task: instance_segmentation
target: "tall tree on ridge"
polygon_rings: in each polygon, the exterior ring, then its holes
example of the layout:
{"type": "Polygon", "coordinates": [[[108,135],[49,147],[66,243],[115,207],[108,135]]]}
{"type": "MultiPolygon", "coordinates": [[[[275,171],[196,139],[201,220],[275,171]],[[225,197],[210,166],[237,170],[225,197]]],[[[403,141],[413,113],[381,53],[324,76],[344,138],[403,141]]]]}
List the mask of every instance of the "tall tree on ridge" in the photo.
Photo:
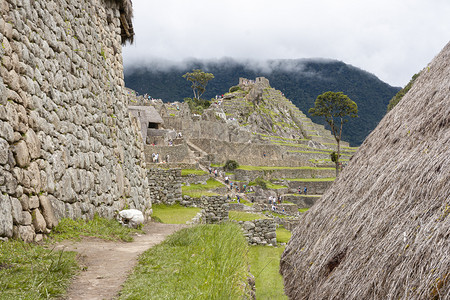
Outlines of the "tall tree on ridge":
{"type": "Polygon", "coordinates": [[[352,118],[357,117],[358,109],[357,104],[346,95],[341,92],[334,92],[328,91],[318,96],[315,102],[314,107],[309,109],[309,113],[314,116],[323,116],[330,127],[337,144],[337,154],[335,155],[333,160],[336,166],[336,176],[340,175],[339,174],[340,142],[344,123],[348,122],[348,117],[352,118]]]}

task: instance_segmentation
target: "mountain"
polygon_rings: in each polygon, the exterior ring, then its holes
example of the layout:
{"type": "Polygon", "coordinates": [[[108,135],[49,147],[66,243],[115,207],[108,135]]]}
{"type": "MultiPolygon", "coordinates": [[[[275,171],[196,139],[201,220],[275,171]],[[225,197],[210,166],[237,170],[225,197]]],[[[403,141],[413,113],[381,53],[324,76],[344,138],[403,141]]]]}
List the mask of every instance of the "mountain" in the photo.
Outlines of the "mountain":
{"type": "MultiPolygon", "coordinates": [[[[181,101],[186,97],[193,97],[189,82],[182,78],[183,74],[195,68],[199,68],[214,74],[215,78],[209,82],[203,98],[208,99],[227,92],[229,87],[238,84],[239,77],[252,78],[263,76],[269,79],[271,86],[281,91],[302,111],[307,114],[318,95],[327,91],[341,91],[358,104],[359,118],[354,119],[347,123],[344,128],[343,139],[349,141],[352,146],[356,146],[362,143],[366,136],[373,130],[384,115],[389,101],[401,88],[389,86],[374,75],[340,61],[321,59],[310,59],[255,61],[238,61],[228,58],[212,61],[191,60],[178,64],[180,65],[171,64],[164,66],[160,63],[151,63],[138,67],[130,67],[125,69],[125,82],[126,86],[142,94],[147,93],[154,98],[159,98],[165,101],[181,101]]],[[[316,123],[325,124],[324,119],[315,117],[310,118],[316,123]]]]}

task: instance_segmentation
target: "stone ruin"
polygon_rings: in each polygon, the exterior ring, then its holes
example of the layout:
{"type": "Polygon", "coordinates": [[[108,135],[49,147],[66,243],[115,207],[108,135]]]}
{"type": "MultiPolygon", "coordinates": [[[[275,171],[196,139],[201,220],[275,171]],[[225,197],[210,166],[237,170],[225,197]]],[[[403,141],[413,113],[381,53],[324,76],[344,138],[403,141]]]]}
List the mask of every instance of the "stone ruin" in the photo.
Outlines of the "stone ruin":
{"type": "Polygon", "coordinates": [[[0,5],[0,55],[2,63],[0,71],[0,237],[15,237],[28,241],[38,241],[64,217],[90,219],[96,213],[104,217],[112,218],[115,212],[126,206],[140,210],[147,216],[151,213],[151,206],[143,144],[139,125],[128,113],[129,97],[124,88],[122,57],[122,43],[132,39],[133,35],[129,6],[132,1],[77,1],[71,0],[57,1],[1,0],[0,5]]]}

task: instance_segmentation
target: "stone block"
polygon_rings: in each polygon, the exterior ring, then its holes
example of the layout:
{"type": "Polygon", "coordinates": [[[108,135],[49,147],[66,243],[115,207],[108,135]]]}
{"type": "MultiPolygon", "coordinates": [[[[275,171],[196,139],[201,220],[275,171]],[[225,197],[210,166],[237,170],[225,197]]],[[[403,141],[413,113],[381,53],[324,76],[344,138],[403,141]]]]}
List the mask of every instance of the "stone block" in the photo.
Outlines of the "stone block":
{"type": "Polygon", "coordinates": [[[19,167],[26,167],[29,165],[30,161],[30,156],[29,154],[27,145],[25,141],[21,140],[14,147],[14,157],[19,167]]]}
{"type": "Polygon", "coordinates": [[[14,237],[15,237],[22,240],[26,242],[33,242],[35,234],[34,229],[32,225],[28,226],[19,226],[15,227],[14,237]]]}
{"type": "Polygon", "coordinates": [[[13,222],[12,209],[10,197],[7,195],[0,194],[0,237],[12,237],[13,235],[13,222]]]}
{"type": "Polygon", "coordinates": [[[40,207],[42,211],[42,214],[46,222],[46,226],[50,229],[58,225],[58,221],[55,216],[53,208],[51,203],[47,196],[43,195],[42,195],[40,196],[39,197],[40,207]]]}
{"type": "Polygon", "coordinates": [[[21,214],[22,215],[21,218],[21,224],[19,225],[31,225],[32,223],[32,218],[31,214],[27,211],[22,211],[21,214]]]}
{"type": "Polygon", "coordinates": [[[40,209],[35,209],[31,211],[32,219],[32,223],[34,227],[36,232],[44,232],[46,228],[46,222],[43,216],[39,210],[40,209]]]}
{"type": "Polygon", "coordinates": [[[31,159],[35,159],[40,157],[41,147],[41,145],[39,140],[35,132],[30,128],[29,128],[25,135],[25,140],[28,150],[31,159]]]}
{"type": "Polygon", "coordinates": [[[2,165],[7,164],[8,160],[9,146],[8,142],[5,139],[1,138],[0,139],[0,165],[2,165]]]}
{"type": "Polygon", "coordinates": [[[13,223],[16,225],[21,224],[22,222],[22,206],[20,201],[16,198],[10,197],[11,203],[11,211],[13,219],[13,223]]]}
{"type": "MultiPolygon", "coordinates": [[[[34,195],[30,197],[29,198],[28,205],[28,209],[35,209],[39,207],[39,197],[35,195],[34,195]]],[[[23,203],[22,206],[24,206],[23,203]]]]}

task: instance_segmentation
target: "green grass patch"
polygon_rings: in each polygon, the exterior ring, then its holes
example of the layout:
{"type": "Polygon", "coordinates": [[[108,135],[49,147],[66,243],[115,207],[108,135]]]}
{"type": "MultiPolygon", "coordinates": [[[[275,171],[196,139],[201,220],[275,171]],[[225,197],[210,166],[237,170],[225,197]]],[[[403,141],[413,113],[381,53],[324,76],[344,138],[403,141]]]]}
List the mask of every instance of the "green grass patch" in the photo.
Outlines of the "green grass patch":
{"type": "Polygon", "coordinates": [[[330,154],[327,152],[321,151],[317,151],[301,150],[291,150],[286,152],[294,153],[311,154],[330,154]]]}
{"type": "Polygon", "coordinates": [[[150,249],[141,255],[137,267],[125,283],[119,299],[243,299],[245,293],[243,287],[247,279],[247,260],[248,246],[239,226],[235,224],[228,223],[220,225],[201,225],[181,230],[168,237],[164,242],[150,249]]]}
{"type": "Polygon", "coordinates": [[[170,224],[184,224],[192,219],[197,213],[201,211],[201,209],[196,207],[184,207],[178,204],[172,205],[158,204],[152,205],[153,213],[152,217],[159,221],[163,223],[170,224]]]}
{"type": "Polygon", "coordinates": [[[274,217],[283,218],[289,218],[289,216],[275,212],[276,211],[271,211],[272,210],[268,211],[263,211],[263,213],[268,214],[269,214],[274,217]]]}
{"type": "MultiPolygon", "coordinates": [[[[250,207],[254,205],[255,204],[248,201],[245,199],[241,198],[240,200],[240,204],[247,205],[245,206],[250,206],[250,207]]],[[[238,203],[237,200],[237,198],[232,198],[235,199],[229,202],[230,203],[234,203],[234,204],[238,203]]]]}
{"type": "Polygon", "coordinates": [[[240,211],[229,211],[229,218],[230,220],[239,221],[250,221],[260,219],[268,219],[268,217],[262,214],[251,213],[240,211]]]}
{"type": "Polygon", "coordinates": [[[291,238],[292,234],[289,230],[285,229],[283,226],[279,226],[276,230],[277,239],[277,243],[285,243],[289,242],[290,238],[291,238]]]}
{"type": "Polygon", "coordinates": [[[119,240],[129,242],[133,241],[133,235],[137,233],[142,233],[142,230],[122,226],[117,220],[102,218],[96,214],[93,219],[88,221],[80,219],[73,220],[66,218],[62,219],[56,227],[52,231],[50,234],[51,238],[57,241],[68,240],[79,240],[84,236],[97,237],[106,240],[118,241],[119,240]]]}
{"type": "Polygon", "coordinates": [[[0,242],[0,299],[44,299],[62,297],[65,293],[71,279],[75,274],[78,268],[75,258],[77,253],[73,252],[51,250],[35,244],[27,244],[23,242],[14,240],[10,240],[6,242],[0,242]]]}
{"type": "Polygon", "coordinates": [[[265,189],[276,189],[287,188],[287,186],[274,184],[270,181],[262,179],[262,178],[259,177],[253,181],[249,182],[248,186],[253,186],[258,185],[265,189]]]}
{"type": "Polygon", "coordinates": [[[209,165],[213,168],[220,168],[224,166],[224,164],[211,164],[209,165]]]}
{"type": "Polygon", "coordinates": [[[267,166],[240,166],[238,169],[250,171],[256,171],[275,170],[335,170],[335,168],[321,167],[323,168],[317,167],[304,166],[298,167],[289,167],[273,166],[275,167],[267,166]]]}
{"type": "Polygon", "coordinates": [[[337,178],[335,177],[329,177],[327,178],[285,178],[283,179],[289,181],[304,182],[320,182],[333,181],[337,178]]]}
{"type": "Polygon", "coordinates": [[[181,176],[186,177],[184,176],[193,175],[205,175],[209,173],[207,172],[202,170],[196,169],[182,169],[181,172],[181,176]]]}
{"type": "Polygon", "coordinates": [[[283,279],[279,272],[279,264],[282,252],[284,251],[284,247],[251,246],[249,251],[250,265],[250,271],[255,276],[256,282],[256,299],[288,299],[284,292],[283,279]]]}
{"type": "Polygon", "coordinates": [[[215,196],[219,195],[217,193],[209,192],[207,191],[212,190],[221,187],[225,186],[224,185],[218,181],[212,178],[210,178],[206,181],[207,185],[197,184],[193,184],[189,186],[182,186],[182,195],[187,195],[193,198],[199,198],[202,196],[215,196]]]}
{"type": "Polygon", "coordinates": [[[309,208],[298,208],[298,211],[301,213],[303,213],[309,210],[309,208]]]}

